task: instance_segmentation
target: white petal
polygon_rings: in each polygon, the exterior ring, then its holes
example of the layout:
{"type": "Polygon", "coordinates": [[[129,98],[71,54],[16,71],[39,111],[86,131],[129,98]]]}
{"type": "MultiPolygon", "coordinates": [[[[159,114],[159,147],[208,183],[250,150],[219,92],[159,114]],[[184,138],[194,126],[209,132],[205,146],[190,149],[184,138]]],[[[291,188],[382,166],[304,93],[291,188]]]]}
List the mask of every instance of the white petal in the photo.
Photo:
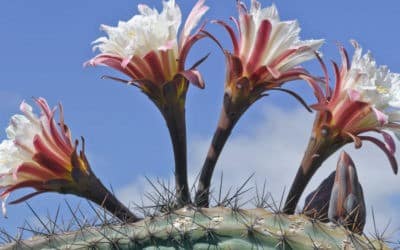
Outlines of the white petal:
{"type": "Polygon", "coordinates": [[[264,65],[268,66],[271,62],[285,52],[292,49],[297,49],[301,47],[307,47],[311,48],[307,51],[300,52],[285,59],[279,65],[275,66],[276,70],[283,72],[297,66],[305,61],[315,58],[314,52],[322,45],[323,40],[300,40],[300,35],[301,28],[296,20],[284,21],[280,21],[279,14],[275,5],[266,8],[262,8],[260,2],[253,0],[248,14],[251,17],[250,24],[246,24],[243,17],[239,17],[240,26],[242,35],[244,36],[240,44],[240,58],[243,60],[249,59],[251,54],[258,53],[256,46],[256,37],[261,24],[264,20],[268,20],[271,24],[271,30],[266,49],[262,51],[261,59],[258,66],[264,65]]]}
{"type": "Polygon", "coordinates": [[[354,89],[360,92],[362,101],[369,102],[371,106],[379,110],[384,113],[389,114],[394,110],[391,109],[400,109],[400,75],[395,73],[390,72],[387,66],[378,66],[370,51],[362,55],[362,49],[356,41],[352,41],[353,45],[355,49],[350,69],[344,77],[345,84],[343,90],[350,88],[354,89]]]}
{"type": "MultiPolygon", "coordinates": [[[[113,54],[125,58],[130,58],[134,55],[142,57],[152,50],[156,50],[171,41],[176,41],[177,32],[181,22],[181,13],[179,7],[176,5],[174,0],[170,0],[163,3],[163,9],[160,14],[156,9],[153,9],[146,5],[141,4],[138,6],[139,14],[134,16],[126,22],[120,21],[116,27],[104,25],[100,26],[102,30],[107,33],[107,37],[100,37],[93,42],[93,49],[99,49],[101,53],[113,54]]],[[[175,44],[174,49],[177,50],[177,44],[175,44]]]]}
{"type": "MultiPolygon", "coordinates": [[[[9,173],[14,169],[15,169],[19,166],[21,162],[21,158],[19,154],[18,148],[15,146],[13,141],[9,140],[4,140],[0,145],[0,175],[9,173]]],[[[0,178],[0,186],[3,186],[3,178],[0,178]]]]}
{"type": "MultiPolygon", "coordinates": [[[[32,153],[34,150],[33,143],[33,139],[37,134],[41,134],[41,129],[39,119],[32,111],[32,107],[24,102],[21,102],[20,108],[24,115],[19,115],[19,114],[12,116],[10,123],[6,130],[8,139],[2,141],[0,145],[0,175],[9,173],[16,169],[22,162],[29,161],[32,159],[32,153]],[[24,148],[18,146],[23,144],[24,148]],[[17,140],[18,144],[15,143],[17,140]]],[[[4,176],[0,178],[0,187],[9,184],[10,179],[4,176]]]]}

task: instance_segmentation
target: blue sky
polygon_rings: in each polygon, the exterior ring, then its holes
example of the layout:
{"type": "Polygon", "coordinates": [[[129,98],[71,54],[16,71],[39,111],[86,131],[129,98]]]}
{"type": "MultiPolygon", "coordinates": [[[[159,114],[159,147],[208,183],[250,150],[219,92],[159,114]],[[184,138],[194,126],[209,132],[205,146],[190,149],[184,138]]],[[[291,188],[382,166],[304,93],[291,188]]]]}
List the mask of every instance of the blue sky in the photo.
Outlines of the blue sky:
{"type": "MultiPolygon", "coordinates": [[[[0,71],[0,128],[6,128],[11,115],[18,112],[18,105],[23,100],[31,101],[31,97],[44,96],[52,106],[61,101],[64,106],[66,119],[75,137],[84,136],[87,142],[88,155],[93,169],[106,185],[112,185],[115,190],[124,189],[145,175],[170,179],[173,167],[172,151],[164,121],[152,103],[135,88],[100,79],[103,74],[116,75],[114,71],[104,68],[83,68],[82,64],[96,54],[92,52],[90,43],[103,34],[99,29],[100,24],[116,25],[119,20],[126,20],[136,13],[137,3],[142,2],[160,9],[161,1],[156,0],[140,1],[127,0],[111,1],[100,0],[76,1],[24,1],[17,0],[0,2],[0,27],[2,31],[0,71]]],[[[305,39],[324,38],[326,42],[322,49],[325,58],[338,60],[337,42],[343,43],[351,51],[348,41],[354,38],[366,49],[370,49],[379,64],[387,64],[392,71],[400,71],[398,17],[400,2],[392,0],[381,4],[371,1],[354,0],[322,1],[315,0],[301,1],[280,0],[275,2],[283,20],[298,19],[302,28],[301,37],[305,39]]],[[[188,65],[211,51],[211,57],[200,67],[206,82],[206,90],[190,87],[187,102],[187,118],[189,153],[197,152],[195,146],[208,141],[214,130],[220,107],[224,75],[224,59],[221,53],[211,41],[205,40],[197,44],[190,54],[188,65]]],[[[272,106],[290,114],[275,129],[284,131],[291,128],[291,117],[293,110],[299,110],[299,104],[289,97],[275,92],[272,96],[253,106],[240,122],[232,137],[251,135],[264,117],[265,110],[272,106]]],[[[208,0],[206,4],[212,7],[207,14],[208,19],[227,19],[232,15],[236,16],[235,0],[224,1],[208,0]]],[[[8,219],[0,218],[0,226],[12,231],[23,223],[24,217],[32,217],[24,204],[8,207],[8,219]]],[[[42,214],[63,202],[64,197],[59,195],[43,195],[30,200],[32,206],[42,214]]],[[[308,102],[314,101],[305,83],[295,82],[288,85],[301,92],[308,102]]],[[[209,28],[226,46],[230,45],[222,29],[210,24],[209,28]]],[[[196,1],[177,0],[185,17],[196,1]]],[[[382,157],[379,168],[390,178],[386,159],[382,157]]],[[[305,64],[310,71],[319,74],[320,70],[316,62],[305,64]]],[[[398,195],[394,194],[390,200],[391,206],[400,207],[398,195]]],[[[197,156],[189,155],[189,161],[194,163],[197,156]]],[[[293,166],[289,179],[294,175],[297,167],[293,166]]],[[[312,115],[299,111],[303,115],[312,120],[312,115]]],[[[270,5],[272,1],[261,1],[264,6],[270,5]]],[[[12,197],[18,197],[25,192],[16,192],[12,197]]],[[[308,135],[309,128],[305,128],[303,133],[308,135]]],[[[5,132],[0,132],[1,139],[5,137],[5,132]]],[[[77,201],[73,197],[67,196],[68,200],[77,201]]],[[[272,179],[276,173],[269,173],[272,179]]],[[[255,170],[250,168],[248,174],[255,170]]]]}

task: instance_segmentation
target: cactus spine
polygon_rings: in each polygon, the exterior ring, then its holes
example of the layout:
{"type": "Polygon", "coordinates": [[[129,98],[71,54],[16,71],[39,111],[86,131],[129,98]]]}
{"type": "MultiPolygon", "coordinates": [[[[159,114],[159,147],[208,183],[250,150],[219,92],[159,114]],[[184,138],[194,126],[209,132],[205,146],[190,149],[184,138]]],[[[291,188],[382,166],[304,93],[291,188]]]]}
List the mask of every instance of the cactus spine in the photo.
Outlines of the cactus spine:
{"type": "Polygon", "coordinates": [[[222,207],[195,209],[185,207],[172,213],[152,218],[148,217],[140,222],[122,225],[110,225],[88,228],[60,235],[56,235],[49,237],[35,237],[29,240],[4,246],[0,250],[11,249],[153,249],[300,249],[391,249],[381,242],[370,240],[363,236],[354,234],[343,228],[330,223],[326,224],[311,220],[307,217],[302,215],[295,215],[275,214],[260,208],[254,209],[234,210],[222,207]]]}

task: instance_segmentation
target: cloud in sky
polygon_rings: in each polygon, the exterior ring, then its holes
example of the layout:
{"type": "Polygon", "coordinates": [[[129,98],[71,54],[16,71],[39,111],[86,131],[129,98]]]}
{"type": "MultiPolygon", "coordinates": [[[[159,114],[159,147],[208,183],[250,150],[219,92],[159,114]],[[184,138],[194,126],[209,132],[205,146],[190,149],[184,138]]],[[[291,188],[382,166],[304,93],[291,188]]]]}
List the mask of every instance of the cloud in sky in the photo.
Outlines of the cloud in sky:
{"type": "MultiPolygon", "coordinates": [[[[241,134],[233,133],[224,150],[217,166],[212,183],[216,192],[222,171],[224,179],[223,184],[224,191],[231,187],[235,188],[242,184],[253,172],[258,185],[262,185],[265,179],[267,183],[267,187],[275,199],[279,200],[284,189],[288,189],[294,177],[308,142],[314,116],[301,109],[283,110],[275,106],[263,107],[261,119],[255,125],[244,127],[242,130],[247,132],[241,134]]],[[[370,207],[374,208],[378,227],[383,229],[391,218],[393,224],[389,227],[393,230],[400,227],[399,203],[400,193],[399,176],[395,176],[385,155],[375,146],[366,142],[360,150],[355,150],[353,145],[348,145],[344,148],[352,157],[358,170],[359,178],[364,190],[367,208],[369,208],[367,216],[367,232],[372,232],[373,226],[370,207]]],[[[135,201],[140,201],[140,195],[152,188],[146,182],[144,178],[137,179],[131,184],[118,191],[119,196],[124,202],[135,201]]],[[[189,166],[201,166],[211,139],[198,137],[189,147],[189,166]]],[[[340,151],[328,159],[314,177],[309,185],[300,203],[301,208],[304,203],[304,197],[318,186],[320,182],[330,174],[335,168],[340,151]]],[[[200,169],[190,169],[191,184],[200,169]]],[[[246,199],[254,195],[254,192],[248,192],[246,199]]],[[[172,184],[173,179],[171,175],[170,180],[172,184]]]]}

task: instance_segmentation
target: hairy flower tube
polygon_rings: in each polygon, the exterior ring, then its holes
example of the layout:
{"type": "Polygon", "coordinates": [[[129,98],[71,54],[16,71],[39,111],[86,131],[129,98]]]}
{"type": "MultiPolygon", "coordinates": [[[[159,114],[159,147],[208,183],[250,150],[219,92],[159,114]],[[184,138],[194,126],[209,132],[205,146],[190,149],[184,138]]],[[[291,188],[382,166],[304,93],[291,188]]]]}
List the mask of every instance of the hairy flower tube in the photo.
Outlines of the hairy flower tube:
{"type": "Polygon", "coordinates": [[[366,210],[363,191],[361,184],[359,182],[355,165],[351,158],[347,153],[343,151],[340,156],[337,164],[336,171],[333,171],[330,176],[323,181],[318,188],[307,196],[303,213],[310,217],[317,219],[323,222],[335,222],[341,224],[353,232],[361,234],[363,231],[366,221],[366,210]]]}
{"type": "Polygon", "coordinates": [[[277,90],[291,94],[306,106],[300,97],[295,93],[281,87],[286,81],[300,79],[302,74],[308,74],[299,64],[315,58],[315,52],[322,44],[324,40],[299,40],[300,27],[296,20],[288,21],[281,21],[274,5],[263,9],[258,1],[252,0],[250,10],[246,9],[244,3],[238,2],[239,19],[232,18],[238,30],[237,35],[233,28],[223,21],[214,21],[226,29],[231,39],[233,46],[232,52],[223,49],[218,40],[211,34],[205,31],[223,50],[226,58],[227,66],[223,105],[218,126],[201,173],[196,199],[196,203],[201,206],[207,206],[209,188],[213,170],[224,145],[236,123],[244,112],[256,101],[266,95],[266,91],[277,90]]]}
{"type": "Polygon", "coordinates": [[[307,76],[303,76],[313,88],[318,102],[312,106],[317,112],[308,146],[288,196],[284,211],[288,213],[293,213],[300,197],[310,179],[323,162],[333,153],[346,144],[354,142],[356,148],[360,148],[364,140],[374,143],[387,155],[394,173],[398,173],[398,166],[395,156],[395,143],[393,137],[386,131],[391,131],[398,135],[400,131],[400,75],[389,71],[386,66],[378,66],[369,52],[363,55],[361,47],[356,42],[352,41],[355,51],[351,63],[345,49],[341,46],[342,63],[341,68],[334,62],[333,66],[336,79],[333,91],[330,87],[327,70],[322,60],[320,61],[325,74],[324,87],[320,86],[318,80],[307,76]],[[366,132],[374,132],[382,135],[382,140],[370,135],[365,135],[366,132]]]}
{"type": "Polygon", "coordinates": [[[190,68],[185,70],[185,61],[192,46],[200,39],[204,38],[206,35],[200,32],[202,28],[191,34],[193,30],[208,9],[204,4],[205,0],[199,0],[190,13],[178,38],[178,31],[181,24],[181,11],[175,0],[163,1],[163,10],[159,13],[156,9],[152,9],[146,5],[140,4],[138,8],[140,14],[134,16],[126,22],[120,21],[117,27],[103,25],[102,29],[107,33],[108,37],[102,37],[94,41],[94,49],[99,49],[101,53],[85,64],[94,66],[103,65],[116,69],[130,78],[126,80],[113,77],[109,77],[138,87],[154,102],[161,112],[165,119],[169,129],[174,149],[175,160],[176,192],[178,204],[185,204],[190,203],[190,197],[187,179],[186,133],[185,116],[185,100],[189,82],[201,88],[205,88],[202,77],[196,68],[205,58],[201,59],[190,68]]]}
{"type": "Polygon", "coordinates": [[[41,111],[40,117],[34,113],[31,106],[24,102],[19,106],[23,114],[19,114],[12,116],[9,126],[6,130],[8,138],[0,144],[0,195],[3,202],[3,213],[5,213],[5,201],[12,191],[23,188],[32,188],[36,191],[10,203],[16,204],[43,192],[56,192],[66,194],[73,194],[90,200],[102,206],[122,220],[134,221],[138,219],[106,189],[93,173],[84,152],[84,144],[78,154],[78,141],[73,141],[68,127],[64,122],[62,107],[61,104],[58,125],[54,119],[56,109],[50,109],[45,99],[39,98],[35,100],[41,111]]]}

